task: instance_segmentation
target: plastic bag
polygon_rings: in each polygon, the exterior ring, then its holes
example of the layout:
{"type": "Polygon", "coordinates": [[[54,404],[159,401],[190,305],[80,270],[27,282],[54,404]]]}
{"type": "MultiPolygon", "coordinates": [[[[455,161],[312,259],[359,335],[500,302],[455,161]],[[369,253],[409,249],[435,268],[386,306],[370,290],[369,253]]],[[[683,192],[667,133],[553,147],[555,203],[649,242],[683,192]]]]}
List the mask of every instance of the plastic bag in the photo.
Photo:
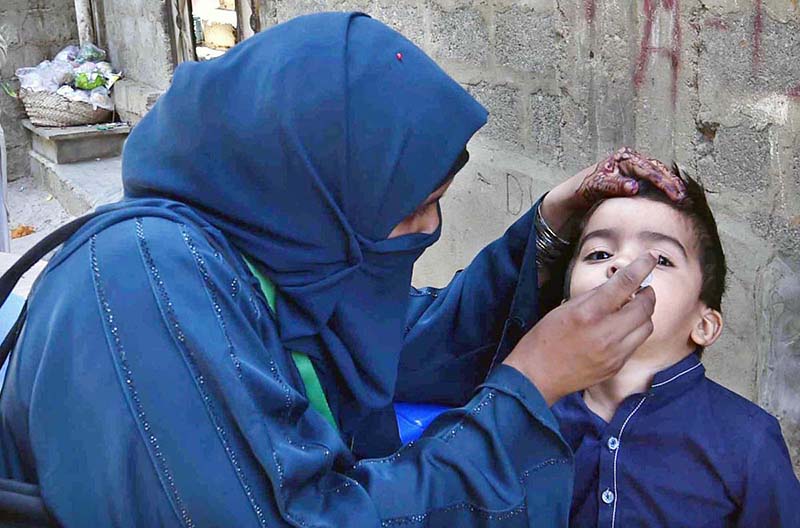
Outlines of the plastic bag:
{"type": "Polygon", "coordinates": [[[81,72],[75,76],[74,83],[75,87],[84,90],[92,90],[101,87],[105,87],[106,79],[103,75],[98,72],[86,73],[81,72]]]}
{"type": "Polygon", "coordinates": [[[98,62],[104,60],[106,56],[106,52],[105,51],[90,43],[85,43],[80,48],[80,50],[76,60],[80,63],[91,62],[98,62]]]}
{"type": "Polygon", "coordinates": [[[95,69],[100,72],[107,77],[113,73],[113,67],[110,63],[105,61],[95,63],[95,69]]]}
{"type": "Polygon", "coordinates": [[[61,85],[71,82],[73,77],[73,69],[70,64],[62,61],[44,61],[34,68],[21,68],[16,71],[16,75],[20,81],[21,88],[33,91],[43,91],[56,92],[61,85]]]}
{"type": "Polygon", "coordinates": [[[16,70],[15,74],[19,80],[21,88],[33,91],[43,91],[43,82],[38,72],[36,67],[27,67],[25,68],[21,68],[16,70]]]}
{"type": "Polygon", "coordinates": [[[92,90],[90,96],[90,102],[96,110],[99,107],[110,111],[114,109],[114,106],[111,98],[110,98],[108,89],[104,87],[99,87],[92,90]]]}
{"type": "Polygon", "coordinates": [[[50,63],[50,67],[47,71],[52,81],[60,86],[72,82],[74,75],[74,70],[71,64],[64,61],[56,60],[50,63]]]}
{"type": "Polygon", "coordinates": [[[88,74],[97,71],[97,64],[93,62],[89,61],[79,65],[74,70],[76,75],[82,73],[88,74]]]}
{"type": "Polygon", "coordinates": [[[122,78],[122,74],[120,73],[112,73],[110,74],[105,76],[106,80],[106,88],[110,90],[115,84],[116,82],[122,78]]]}
{"type": "Polygon", "coordinates": [[[75,45],[69,45],[61,50],[55,57],[53,61],[61,61],[70,63],[75,62],[78,57],[80,52],[80,48],[75,45]]]}
{"type": "Polygon", "coordinates": [[[76,102],[91,103],[90,92],[83,90],[75,90],[70,86],[66,85],[61,87],[60,87],[56,93],[66,98],[71,101],[76,102]]]}
{"type": "Polygon", "coordinates": [[[115,72],[112,65],[108,62],[103,61],[96,63],[95,71],[101,73],[105,77],[106,81],[105,86],[109,89],[122,77],[121,73],[115,72]]]}
{"type": "Polygon", "coordinates": [[[105,85],[105,79],[99,72],[95,63],[93,62],[85,62],[75,69],[74,87],[85,90],[90,90],[105,85]]]}

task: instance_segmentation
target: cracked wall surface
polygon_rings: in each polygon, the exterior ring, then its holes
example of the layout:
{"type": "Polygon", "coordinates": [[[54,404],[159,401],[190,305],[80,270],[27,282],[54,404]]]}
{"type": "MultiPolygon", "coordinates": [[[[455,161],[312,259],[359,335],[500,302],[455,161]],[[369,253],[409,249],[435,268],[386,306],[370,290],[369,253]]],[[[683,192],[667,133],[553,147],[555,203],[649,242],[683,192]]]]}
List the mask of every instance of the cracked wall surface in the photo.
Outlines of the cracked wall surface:
{"type": "Polygon", "coordinates": [[[261,0],[272,24],[299,14],[328,10],[361,10],[395,27],[428,52],[491,111],[490,122],[471,144],[472,160],[444,201],[443,240],[423,256],[416,271],[415,282],[442,285],[484,245],[498,235],[552,185],[625,143],[668,161],[675,161],[707,185],[728,258],[730,282],[723,307],[727,324],[722,339],[703,356],[711,378],[766,407],[780,419],[796,464],[800,468],[800,229],[800,8],[794,0],[752,2],[655,0],[629,2],[620,0],[404,0],[397,2],[298,0],[261,0]]]}

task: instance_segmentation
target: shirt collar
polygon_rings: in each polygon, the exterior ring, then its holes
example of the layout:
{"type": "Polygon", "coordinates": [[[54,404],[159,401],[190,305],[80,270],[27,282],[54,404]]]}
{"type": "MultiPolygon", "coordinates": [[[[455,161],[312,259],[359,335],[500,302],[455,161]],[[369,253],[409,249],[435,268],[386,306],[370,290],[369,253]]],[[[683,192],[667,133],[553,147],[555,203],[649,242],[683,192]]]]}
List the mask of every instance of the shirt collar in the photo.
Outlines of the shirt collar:
{"type": "Polygon", "coordinates": [[[657,373],[654,377],[649,391],[650,395],[660,395],[670,396],[683,392],[688,388],[701,380],[705,377],[705,369],[696,351],[675,364],[657,373]]]}

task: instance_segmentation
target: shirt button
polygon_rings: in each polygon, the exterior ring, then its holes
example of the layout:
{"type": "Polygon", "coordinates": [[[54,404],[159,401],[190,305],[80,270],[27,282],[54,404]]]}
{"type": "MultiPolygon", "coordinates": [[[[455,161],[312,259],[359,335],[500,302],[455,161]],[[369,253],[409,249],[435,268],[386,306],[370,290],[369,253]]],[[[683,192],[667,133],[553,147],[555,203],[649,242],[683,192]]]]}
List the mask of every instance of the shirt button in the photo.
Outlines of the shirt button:
{"type": "Polygon", "coordinates": [[[616,450],[619,446],[619,442],[617,438],[613,436],[609,438],[607,443],[608,449],[612,451],[616,450]]]}
{"type": "Polygon", "coordinates": [[[615,496],[613,492],[609,489],[607,489],[602,493],[601,497],[602,501],[606,504],[610,504],[614,502],[615,496]]]}

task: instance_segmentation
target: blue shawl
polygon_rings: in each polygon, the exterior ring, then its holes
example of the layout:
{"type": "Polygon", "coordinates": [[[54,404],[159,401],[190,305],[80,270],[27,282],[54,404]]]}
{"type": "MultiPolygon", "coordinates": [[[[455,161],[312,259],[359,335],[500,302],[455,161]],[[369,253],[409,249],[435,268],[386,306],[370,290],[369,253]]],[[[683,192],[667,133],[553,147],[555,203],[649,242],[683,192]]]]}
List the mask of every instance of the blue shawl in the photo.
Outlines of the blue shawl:
{"type": "MultiPolygon", "coordinates": [[[[485,121],[486,111],[409,41],[364,15],[324,14],[300,18],[255,36],[213,62],[179,66],[172,87],[130,135],[124,154],[125,201],[108,207],[69,239],[51,260],[29,297],[27,321],[12,354],[0,400],[0,475],[38,485],[48,511],[64,526],[301,526],[326,527],[429,526],[488,527],[565,526],[569,509],[572,459],[546,403],[528,378],[499,362],[537,317],[535,235],[529,211],[442,290],[409,290],[412,263],[439,234],[385,238],[443,180],[470,137],[485,121]],[[384,458],[357,456],[349,430],[362,427],[394,398],[461,406],[440,415],[418,440],[384,458]],[[303,351],[326,371],[343,435],[310,406],[289,350],[303,351]],[[274,318],[242,255],[261,269],[279,289],[278,318],[274,318]]],[[[380,419],[366,433],[385,434],[380,419]]]]}
{"type": "Polygon", "coordinates": [[[410,41],[377,21],[360,15],[326,14],[299,18],[256,36],[214,61],[181,65],[170,89],[130,135],[124,151],[123,176],[126,197],[174,197],[196,209],[266,274],[279,289],[278,305],[280,336],[285,345],[325,363],[348,393],[342,396],[340,416],[345,430],[371,411],[387,406],[393,398],[413,263],[440,234],[412,235],[386,240],[391,230],[443,182],[468,140],[486,122],[487,111],[410,41]]]}

